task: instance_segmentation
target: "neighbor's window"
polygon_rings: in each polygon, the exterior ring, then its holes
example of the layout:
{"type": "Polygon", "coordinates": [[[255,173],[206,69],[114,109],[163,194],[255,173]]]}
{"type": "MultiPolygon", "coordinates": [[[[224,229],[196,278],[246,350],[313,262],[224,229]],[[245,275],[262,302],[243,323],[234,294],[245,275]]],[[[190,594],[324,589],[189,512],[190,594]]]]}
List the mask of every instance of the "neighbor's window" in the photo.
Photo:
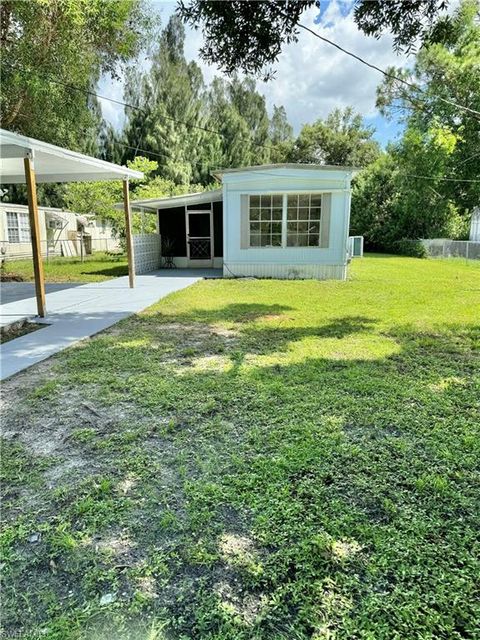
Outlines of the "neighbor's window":
{"type": "Polygon", "coordinates": [[[287,195],[287,238],[286,245],[298,247],[318,247],[320,242],[320,234],[321,206],[322,198],[321,194],[298,194],[298,195],[287,195]]]}
{"type": "Polygon", "coordinates": [[[250,196],[249,205],[250,247],[278,247],[282,246],[282,227],[283,199],[283,195],[261,195],[257,196],[250,196]]]}
{"type": "Polygon", "coordinates": [[[7,229],[8,241],[11,243],[25,243],[30,242],[30,231],[28,214],[23,212],[7,212],[7,229]]]}

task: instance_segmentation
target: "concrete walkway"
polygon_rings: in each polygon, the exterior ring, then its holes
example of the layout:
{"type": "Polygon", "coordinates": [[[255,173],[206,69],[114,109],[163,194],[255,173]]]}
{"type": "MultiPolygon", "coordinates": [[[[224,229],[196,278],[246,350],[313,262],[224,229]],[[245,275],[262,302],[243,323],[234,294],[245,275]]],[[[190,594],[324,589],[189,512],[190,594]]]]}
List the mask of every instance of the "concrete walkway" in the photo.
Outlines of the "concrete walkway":
{"type": "MultiPolygon", "coordinates": [[[[24,299],[35,297],[35,285],[31,282],[2,282],[0,285],[0,304],[2,305],[24,299]]],[[[45,283],[46,294],[74,287],[80,286],[84,283],[78,283],[68,282],[66,283],[45,283]]]]}
{"type": "Polygon", "coordinates": [[[80,340],[91,336],[113,325],[122,319],[142,310],[168,294],[185,288],[205,277],[221,277],[221,270],[183,270],[179,269],[158,271],[136,277],[136,286],[133,290],[128,288],[128,277],[122,277],[98,283],[91,283],[48,293],[46,294],[47,318],[41,320],[35,317],[36,311],[36,298],[29,298],[7,303],[0,306],[0,316],[3,324],[27,318],[46,324],[47,326],[31,333],[5,343],[0,348],[0,379],[5,379],[43,360],[80,340]]]}

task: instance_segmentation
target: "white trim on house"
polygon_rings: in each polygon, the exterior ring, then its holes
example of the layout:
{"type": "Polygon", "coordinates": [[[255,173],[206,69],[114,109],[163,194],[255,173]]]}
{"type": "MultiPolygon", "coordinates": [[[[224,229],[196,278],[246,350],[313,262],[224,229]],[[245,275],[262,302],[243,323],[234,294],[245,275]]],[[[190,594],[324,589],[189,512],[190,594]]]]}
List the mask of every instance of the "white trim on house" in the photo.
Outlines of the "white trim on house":
{"type": "MultiPolygon", "coordinates": [[[[155,198],[143,200],[136,200],[131,202],[132,207],[139,207],[148,208],[156,211],[160,209],[174,208],[177,207],[217,202],[221,202],[223,197],[222,189],[216,189],[203,192],[174,196],[167,198],[155,198]]],[[[119,203],[116,207],[121,207],[119,203]]]]}
{"type": "MultiPolygon", "coordinates": [[[[293,164],[266,165],[213,172],[214,176],[222,180],[222,188],[211,191],[164,198],[134,201],[133,206],[146,207],[158,213],[163,210],[174,208],[184,209],[187,216],[187,206],[195,210],[195,205],[217,202],[223,202],[223,259],[217,256],[213,261],[214,266],[223,261],[224,277],[247,276],[287,278],[346,279],[348,258],[348,235],[350,211],[350,181],[358,169],[351,167],[293,164]],[[320,221],[318,246],[287,246],[288,228],[288,195],[322,195],[322,212],[320,221]],[[248,205],[249,197],[258,195],[282,195],[282,244],[273,246],[249,246],[250,224],[248,205]]],[[[176,256],[173,260],[178,267],[193,266],[188,257],[176,256]]]]}
{"type": "Polygon", "coordinates": [[[276,171],[280,169],[292,169],[296,171],[300,170],[329,171],[338,171],[354,173],[358,172],[359,168],[355,167],[336,165],[327,165],[300,163],[281,163],[277,164],[272,164],[258,165],[241,168],[237,168],[221,169],[213,171],[212,175],[220,180],[223,176],[223,175],[236,173],[265,172],[272,170],[276,171]]]}

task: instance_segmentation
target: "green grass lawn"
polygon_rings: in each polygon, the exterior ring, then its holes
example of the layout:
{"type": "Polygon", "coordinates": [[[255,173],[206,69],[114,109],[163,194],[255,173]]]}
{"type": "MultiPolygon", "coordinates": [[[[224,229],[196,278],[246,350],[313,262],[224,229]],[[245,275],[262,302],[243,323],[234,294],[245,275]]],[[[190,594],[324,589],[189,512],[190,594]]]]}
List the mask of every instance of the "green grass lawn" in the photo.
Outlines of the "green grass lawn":
{"type": "Polygon", "coordinates": [[[3,515],[3,621],[5,637],[56,639],[349,640],[475,639],[480,637],[480,437],[480,264],[378,256],[353,261],[349,282],[209,280],[172,295],[140,314],[4,384],[3,515]]]}
{"type": "MultiPolygon", "coordinates": [[[[78,258],[58,257],[43,261],[46,282],[56,283],[69,282],[99,282],[115,277],[127,275],[128,271],[126,256],[120,255],[109,255],[105,253],[99,252],[85,257],[84,262],[78,258]]],[[[5,273],[19,276],[25,281],[33,281],[33,265],[32,260],[8,260],[5,265],[5,273]]]]}

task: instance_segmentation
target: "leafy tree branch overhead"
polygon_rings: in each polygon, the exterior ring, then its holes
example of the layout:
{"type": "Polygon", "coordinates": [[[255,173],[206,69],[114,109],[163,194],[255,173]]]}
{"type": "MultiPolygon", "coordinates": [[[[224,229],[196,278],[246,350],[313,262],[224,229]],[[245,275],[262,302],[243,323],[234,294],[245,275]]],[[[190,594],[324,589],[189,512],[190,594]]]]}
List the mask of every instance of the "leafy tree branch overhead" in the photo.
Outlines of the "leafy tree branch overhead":
{"type": "Polygon", "coordinates": [[[147,44],[155,23],[148,3],[143,0],[117,0],[111,3],[100,0],[32,0],[27,2],[12,0],[2,0],[1,9],[0,38],[2,53],[2,88],[0,110],[3,126],[25,134],[77,150],[93,153],[98,149],[97,138],[101,117],[98,104],[92,96],[73,91],[49,79],[59,79],[85,90],[94,88],[103,72],[117,77],[123,66],[138,55],[147,44]]]}
{"type": "MultiPolygon", "coordinates": [[[[400,48],[421,44],[408,69],[393,69],[378,87],[377,107],[384,116],[402,125],[403,133],[383,151],[376,140],[375,131],[355,108],[340,104],[324,114],[317,103],[307,111],[301,127],[295,132],[284,104],[269,105],[254,76],[266,70],[288,43],[295,43],[305,11],[323,12],[326,2],[315,8],[313,2],[182,2],[160,32],[154,8],[142,0],[122,0],[110,3],[95,0],[36,0],[26,3],[2,1],[2,86],[1,111],[4,126],[33,137],[86,152],[120,164],[131,163],[146,170],[146,181],[131,185],[132,197],[160,197],[212,187],[212,169],[276,162],[347,164],[364,168],[355,183],[352,204],[352,232],[365,235],[366,247],[393,250],[403,238],[438,235],[464,238],[472,210],[480,200],[480,121],[467,110],[456,108],[455,102],[480,112],[480,32],[477,1],[463,0],[456,11],[446,16],[443,2],[356,2],[354,19],[366,34],[377,36],[391,29],[400,48]],[[205,32],[204,56],[230,73],[206,83],[201,64],[186,57],[185,46],[188,35],[182,18],[205,32]],[[99,78],[122,73],[124,111],[117,126],[105,120],[107,99],[96,98],[99,78]],[[137,65],[138,53],[146,50],[149,64],[137,65]]],[[[122,233],[121,213],[112,207],[122,194],[99,184],[42,185],[38,194],[43,205],[65,206],[111,220],[122,233]]],[[[9,201],[24,202],[24,192],[17,186],[6,194],[9,201]]],[[[358,62],[359,75],[366,68],[358,62]]],[[[122,104],[116,95],[116,109],[122,104]]],[[[272,82],[282,83],[280,75],[272,82]]]]}
{"type": "MultiPolygon", "coordinates": [[[[320,13],[327,3],[322,0],[302,0],[291,2],[284,0],[271,0],[267,2],[246,2],[242,0],[223,2],[212,0],[180,0],[178,10],[181,17],[193,27],[201,29],[204,35],[204,44],[199,52],[205,61],[216,65],[228,74],[241,70],[247,73],[262,74],[268,79],[272,74],[271,69],[285,45],[297,41],[302,17],[309,8],[316,7],[320,13]]],[[[384,0],[377,2],[366,0],[356,0],[354,10],[356,25],[366,34],[377,38],[388,32],[393,34],[395,48],[409,52],[415,50],[417,42],[426,43],[443,36],[444,32],[434,28],[439,17],[444,15],[450,0],[409,0],[403,3],[396,0],[384,0]]]]}

